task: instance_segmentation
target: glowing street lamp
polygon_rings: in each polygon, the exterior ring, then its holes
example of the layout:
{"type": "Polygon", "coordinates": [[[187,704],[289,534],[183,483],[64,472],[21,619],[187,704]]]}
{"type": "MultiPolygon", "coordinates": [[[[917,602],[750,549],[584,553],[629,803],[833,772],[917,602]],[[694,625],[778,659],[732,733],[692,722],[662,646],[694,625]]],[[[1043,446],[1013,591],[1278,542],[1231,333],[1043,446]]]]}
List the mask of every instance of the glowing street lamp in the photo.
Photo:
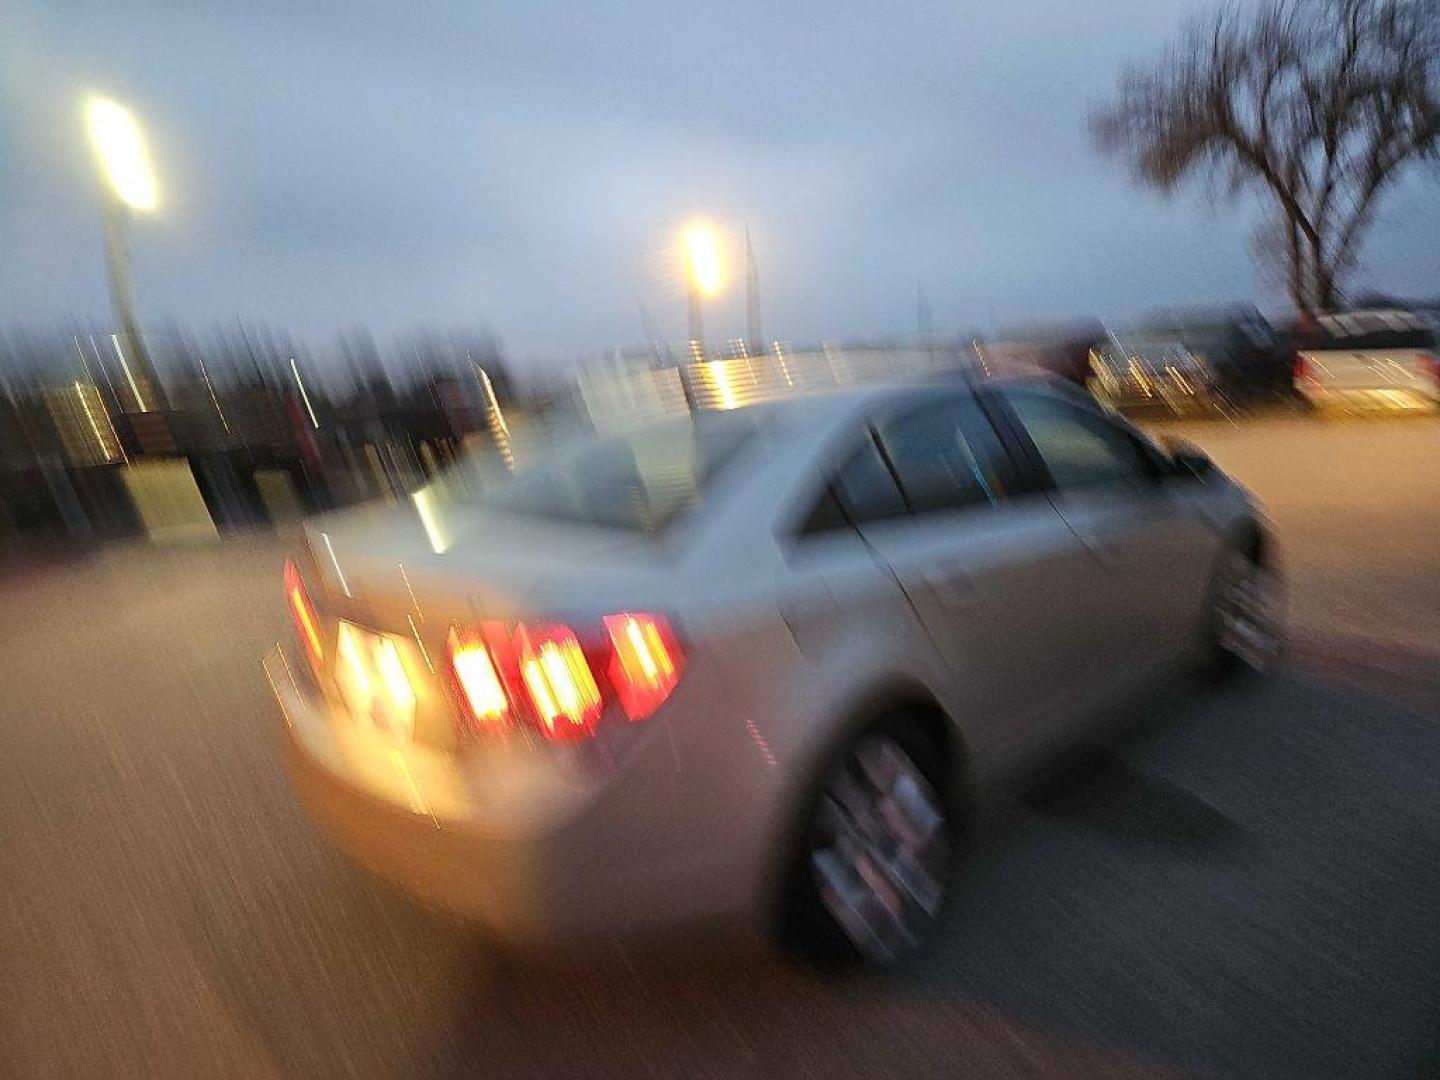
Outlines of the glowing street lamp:
{"type": "Polygon", "coordinates": [[[702,299],[717,295],[723,283],[723,270],[718,239],[712,228],[704,222],[694,222],[686,228],[682,240],[689,307],[689,333],[692,349],[703,343],[702,299]]]}
{"type": "Polygon", "coordinates": [[[132,382],[136,408],[141,412],[164,407],[162,387],[156,377],[136,319],[126,229],[129,212],[151,212],[158,204],[158,191],[139,124],[127,108],[105,97],[91,97],[83,105],[86,125],[101,174],[105,250],[111,296],[120,334],[114,336],[117,353],[129,372],[124,356],[127,350],[148,386],[146,395],[132,382]]]}
{"type": "Polygon", "coordinates": [[[122,105],[105,98],[96,97],[88,100],[85,107],[86,120],[91,140],[109,186],[115,197],[132,210],[153,211],[158,203],[158,193],[140,128],[132,113],[122,105]]]}

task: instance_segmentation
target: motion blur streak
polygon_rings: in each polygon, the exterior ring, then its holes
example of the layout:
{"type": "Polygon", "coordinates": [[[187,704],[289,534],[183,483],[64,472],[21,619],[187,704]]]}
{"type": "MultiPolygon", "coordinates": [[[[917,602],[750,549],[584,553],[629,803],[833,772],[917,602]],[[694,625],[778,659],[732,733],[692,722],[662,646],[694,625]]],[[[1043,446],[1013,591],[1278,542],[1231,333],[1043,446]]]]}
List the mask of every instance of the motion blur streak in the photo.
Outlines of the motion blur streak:
{"type": "Polygon", "coordinates": [[[439,516],[431,505],[432,493],[423,489],[414,492],[411,497],[418,517],[433,553],[439,555],[444,554],[449,546],[449,541],[439,516]]]}
{"type": "Polygon", "coordinates": [[[287,559],[283,570],[283,580],[292,615],[298,624],[313,664],[323,661],[325,653],[323,642],[311,603],[307,594],[297,566],[293,559],[287,559]]]}
{"type": "Polygon", "coordinates": [[[147,405],[138,385],[122,347],[118,335],[110,334],[111,341],[122,368],[124,374],[139,409],[143,412],[147,410],[147,405]]]}
{"type": "Polygon", "coordinates": [[[290,602],[301,624],[305,639],[315,659],[322,660],[324,655],[323,646],[307,601],[299,584],[290,588],[290,602]]]}
{"type": "Polygon", "coordinates": [[[342,590],[347,597],[352,595],[343,570],[337,557],[330,536],[322,530],[320,534],[324,543],[332,565],[342,590]]]}

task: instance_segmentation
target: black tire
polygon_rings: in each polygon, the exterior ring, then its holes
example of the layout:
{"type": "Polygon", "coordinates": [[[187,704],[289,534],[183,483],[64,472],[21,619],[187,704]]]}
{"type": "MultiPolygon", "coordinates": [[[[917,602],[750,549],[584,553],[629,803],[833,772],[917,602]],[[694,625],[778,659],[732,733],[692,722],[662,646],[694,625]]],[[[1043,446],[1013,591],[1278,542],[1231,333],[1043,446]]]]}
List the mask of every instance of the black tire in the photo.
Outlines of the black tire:
{"type": "MultiPolygon", "coordinates": [[[[913,718],[903,714],[886,718],[857,732],[829,755],[809,791],[796,834],[783,887],[780,933],[783,944],[813,961],[827,965],[852,966],[863,964],[885,967],[900,963],[923,947],[939,926],[953,871],[960,855],[962,833],[945,753],[913,718]],[[837,891],[823,886],[817,860],[833,852],[819,848],[836,830],[831,826],[839,806],[834,795],[835,785],[847,785],[865,770],[856,756],[886,752],[887,746],[897,749],[912,764],[940,818],[935,835],[937,848],[916,861],[926,867],[925,877],[938,885],[938,896],[915,899],[926,890],[901,894],[904,934],[896,939],[872,934],[863,940],[836,915],[837,891]]],[[[888,866],[907,859],[899,852],[895,860],[877,860],[888,866]]],[[[846,816],[851,826],[858,819],[846,816]]]]}
{"type": "Polygon", "coordinates": [[[1277,569],[1259,541],[1253,537],[1227,548],[1217,567],[1211,593],[1211,617],[1208,632],[1212,671],[1220,677],[1232,677],[1239,674],[1262,674],[1273,667],[1284,647],[1283,588],[1277,569]],[[1246,589],[1253,593],[1265,593],[1265,599],[1240,602],[1235,594],[1246,589]]]}

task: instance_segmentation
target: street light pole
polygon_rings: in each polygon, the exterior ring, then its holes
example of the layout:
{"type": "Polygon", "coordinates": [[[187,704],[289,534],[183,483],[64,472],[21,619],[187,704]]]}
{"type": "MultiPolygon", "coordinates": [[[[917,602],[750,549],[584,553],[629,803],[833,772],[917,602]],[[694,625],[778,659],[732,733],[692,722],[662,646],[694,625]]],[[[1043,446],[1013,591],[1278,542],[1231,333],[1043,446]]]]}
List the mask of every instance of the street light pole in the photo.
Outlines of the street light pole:
{"type": "Polygon", "coordinates": [[[688,300],[688,330],[689,340],[693,348],[702,345],[704,340],[703,331],[702,298],[693,274],[688,276],[687,292],[688,300]]]}
{"type": "Polygon", "coordinates": [[[140,129],[131,113],[119,104],[104,98],[91,98],[86,104],[86,120],[102,174],[102,216],[105,253],[110,295],[119,332],[112,338],[138,412],[159,411],[165,409],[164,393],[149,356],[137,319],[130,263],[127,227],[131,210],[153,210],[157,202],[157,192],[140,129]]]}
{"type": "Polygon", "coordinates": [[[164,409],[163,390],[155,374],[138,324],[130,265],[127,228],[129,212],[115,195],[107,189],[102,196],[102,214],[105,255],[111,303],[117,326],[116,344],[122,368],[135,400],[135,410],[142,413],[164,409]]]}

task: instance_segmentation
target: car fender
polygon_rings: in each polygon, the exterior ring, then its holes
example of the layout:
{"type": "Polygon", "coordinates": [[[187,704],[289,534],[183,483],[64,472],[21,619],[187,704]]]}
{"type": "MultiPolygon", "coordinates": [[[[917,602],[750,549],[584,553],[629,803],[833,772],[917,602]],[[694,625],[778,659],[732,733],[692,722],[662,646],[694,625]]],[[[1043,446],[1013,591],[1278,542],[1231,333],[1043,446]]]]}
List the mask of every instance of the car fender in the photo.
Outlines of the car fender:
{"type": "Polygon", "coordinates": [[[806,720],[777,751],[777,761],[783,764],[765,828],[769,840],[757,909],[764,922],[777,917],[787,874],[804,829],[809,808],[828,765],[837,751],[867,728],[891,714],[922,710],[938,718],[947,738],[942,750],[949,765],[946,797],[958,805],[968,801],[971,785],[969,748],[962,730],[937,691],[947,680],[941,660],[927,642],[926,655],[905,657],[891,652],[883,662],[872,656],[864,660],[858,650],[836,649],[802,681],[793,688],[796,712],[806,720]]]}

